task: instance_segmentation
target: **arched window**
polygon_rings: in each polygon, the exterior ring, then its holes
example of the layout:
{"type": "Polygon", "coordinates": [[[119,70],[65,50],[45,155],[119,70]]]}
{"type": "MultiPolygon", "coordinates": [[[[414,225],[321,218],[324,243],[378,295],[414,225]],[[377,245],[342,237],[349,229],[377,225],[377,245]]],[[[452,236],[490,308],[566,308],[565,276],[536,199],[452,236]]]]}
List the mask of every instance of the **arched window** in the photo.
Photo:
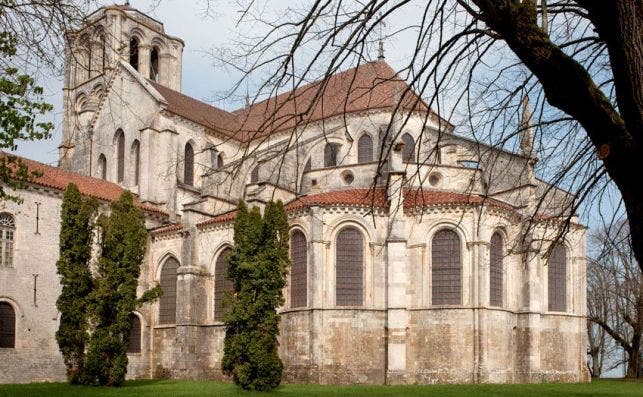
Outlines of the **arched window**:
{"type": "Polygon", "coordinates": [[[15,348],[15,313],[13,307],[9,303],[5,302],[0,302],[0,348],[15,348]]]}
{"type": "Polygon", "coordinates": [[[552,250],[548,262],[548,307],[549,311],[555,311],[564,312],[567,310],[566,303],[566,287],[567,265],[567,251],[563,244],[557,243],[552,250]]]}
{"type": "Polygon", "coordinates": [[[369,134],[363,134],[358,141],[358,164],[373,162],[373,140],[369,134]]]}
{"type": "Polygon", "coordinates": [[[133,185],[139,185],[140,173],[140,143],[138,140],[134,140],[133,144],[132,144],[130,157],[131,161],[131,167],[133,174],[133,185]]]}
{"type": "Polygon", "coordinates": [[[250,183],[257,183],[259,180],[259,174],[260,166],[258,165],[256,166],[255,166],[251,172],[250,181],[250,183]]]}
{"type": "Polygon", "coordinates": [[[168,258],[163,265],[160,278],[160,286],[163,292],[159,300],[159,324],[175,324],[176,320],[176,308],[177,286],[177,271],[179,267],[179,262],[174,258],[168,258]]]}
{"type": "Polygon", "coordinates": [[[141,339],[142,333],[141,322],[138,316],[134,314],[130,314],[130,320],[131,326],[128,341],[127,353],[141,353],[141,339]]]}
{"type": "Polygon", "coordinates": [[[92,59],[92,42],[91,38],[89,34],[85,34],[80,37],[79,43],[79,49],[81,54],[78,58],[79,62],[78,64],[80,71],[79,75],[80,81],[84,81],[91,77],[92,59]]]}
{"type": "Polygon", "coordinates": [[[415,162],[415,142],[413,137],[410,134],[406,133],[402,137],[402,141],[404,145],[403,147],[402,158],[404,162],[415,162]]]}
{"type": "Polygon", "coordinates": [[[363,259],[364,255],[363,242],[363,238],[361,232],[354,227],[347,227],[338,232],[336,244],[336,306],[361,306],[363,303],[363,259]]]}
{"type": "Polygon", "coordinates": [[[214,309],[214,321],[223,321],[227,312],[228,312],[229,308],[226,301],[229,294],[230,293],[234,292],[234,284],[227,276],[227,269],[228,267],[227,256],[233,251],[229,248],[225,248],[218,256],[215,263],[215,274],[214,309]]]}
{"type": "Polygon", "coordinates": [[[150,79],[157,82],[159,81],[159,51],[158,47],[154,46],[151,51],[150,56],[150,79]]]}
{"type": "Polygon", "coordinates": [[[337,165],[338,161],[339,144],[327,143],[324,149],[324,167],[333,167],[337,165]]]}
{"type": "Polygon", "coordinates": [[[223,168],[224,166],[224,160],[222,152],[217,155],[216,164],[216,168],[219,169],[223,168]]]}
{"type": "Polygon", "coordinates": [[[117,182],[121,183],[124,181],[125,163],[125,139],[123,131],[119,129],[115,135],[116,150],[117,172],[117,182]]]}
{"type": "Polygon", "coordinates": [[[13,267],[13,249],[15,229],[15,220],[9,213],[2,213],[0,216],[0,264],[4,267],[13,267]]]}
{"type": "Polygon", "coordinates": [[[129,57],[129,62],[130,64],[134,69],[138,71],[139,69],[139,42],[137,38],[136,37],[132,37],[130,41],[129,48],[130,52],[129,57]]]}
{"type": "Polygon", "coordinates": [[[432,304],[437,305],[457,305],[461,304],[462,289],[461,274],[461,251],[460,240],[457,234],[451,230],[440,230],[434,236],[432,242],[432,304]]]}
{"type": "Polygon", "coordinates": [[[100,154],[98,160],[97,172],[101,179],[106,180],[107,174],[107,169],[106,158],[104,154],[100,154]]]}
{"type": "Polygon", "coordinates": [[[194,186],[194,150],[191,144],[187,143],[184,150],[184,178],[183,182],[187,185],[194,186]]]}
{"type": "Polygon", "coordinates": [[[92,61],[92,76],[98,73],[102,73],[105,69],[106,57],[106,48],[105,35],[102,27],[96,30],[94,36],[94,40],[92,44],[91,54],[93,58],[92,61]]]}
{"type": "Polygon", "coordinates": [[[292,234],[290,241],[291,255],[292,262],[290,286],[291,306],[292,308],[303,307],[307,307],[307,243],[305,235],[301,231],[297,230],[292,234]]]}
{"type": "Polygon", "coordinates": [[[490,287],[489,291],[490,301],[490,305],[500,307],[503,303],[503,237],[497,232],[492,235],[490,243],[490,287]]]}
{"type": "Polygon", "coordinates": [[[306,162],[304,167],[303,172],[306,172],[311,170],[311,158],[309,158],[307,162],[306,162]]]}

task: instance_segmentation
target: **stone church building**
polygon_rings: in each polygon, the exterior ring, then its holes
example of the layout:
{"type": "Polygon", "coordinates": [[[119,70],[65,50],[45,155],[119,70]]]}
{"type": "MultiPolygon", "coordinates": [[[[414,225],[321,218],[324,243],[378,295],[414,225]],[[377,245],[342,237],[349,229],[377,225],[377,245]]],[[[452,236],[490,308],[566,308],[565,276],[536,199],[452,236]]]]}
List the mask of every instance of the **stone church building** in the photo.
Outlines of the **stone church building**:
{"type": "Polygon", "coordinates": [[[234,111],[224,111],[181,93],[183,40],[166,34],[162,23],[124,4],[97,9],[83,30],[69,33],[64,94],[65,116],[58,168],[24,159],[28,166],[43,172],[27,189],[14,192],[23,198],[23,203],[3,202],[0,209],[0,383],[63,380],[66,372],[54,336],[60,318],[54,305],[60,289],[56,272],[62,194],[68,183],[75,182],[84,194],[98,198],[105,207],[125,189],[134,193],[146,217],[150,239],[139,282],[141,292],[159,283],[165,295],[133,313],[128,376],[132,378],[225,379],[219,368],[223,352],[225,297],[231,286],[225,277],[226,255],[233,241],[234,208],[240,197],[261,209],[271,198],[284,201],[291,225],[291,267],[281,314],[280,355],[285,365],[284,382],[363,384],[586,381],[585,348],[585,230],[574,215],[568,232],[560,239],[561,214],[568,213],[573,196],[534,175],[533,137],[527,123],[522,126],[520,153],[483,145],[458,135],[451,124],[439,118],[382,59],[330,76],[321,95],[319,81],[234,111]]]}

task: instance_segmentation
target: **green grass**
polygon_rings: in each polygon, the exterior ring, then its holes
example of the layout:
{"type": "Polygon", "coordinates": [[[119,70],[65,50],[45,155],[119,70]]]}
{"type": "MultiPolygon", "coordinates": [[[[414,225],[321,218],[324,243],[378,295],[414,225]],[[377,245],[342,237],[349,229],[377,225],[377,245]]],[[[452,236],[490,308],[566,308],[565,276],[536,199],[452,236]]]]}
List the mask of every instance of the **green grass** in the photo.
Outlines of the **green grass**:
{"type": "Polygon", "coordinates": [[[0,385],[0,396],[59,397],[102,397],[106,396],[133,397],[147,397],[214,396],[218,397],[233,396],[364,396],[372,397],[383,396],[443,396],[447,397],[456,396],[497,397],[512,396],[530,396],[537,397],[560,396],[606,396],[632,396],[643,397],[643,383],[627,382],[616,380],[603,380],[587,384],[547,384],[525,385],[470,385],[392,386],[330,386],[308,385],[285,385],[270,393],[245,392],[231,384],[212,382],[196,382],[165,380],[128,381],[125,386],[120,388],[101,388],[74,386],[60,383],[46,383],[22,385],[0,385]]]}

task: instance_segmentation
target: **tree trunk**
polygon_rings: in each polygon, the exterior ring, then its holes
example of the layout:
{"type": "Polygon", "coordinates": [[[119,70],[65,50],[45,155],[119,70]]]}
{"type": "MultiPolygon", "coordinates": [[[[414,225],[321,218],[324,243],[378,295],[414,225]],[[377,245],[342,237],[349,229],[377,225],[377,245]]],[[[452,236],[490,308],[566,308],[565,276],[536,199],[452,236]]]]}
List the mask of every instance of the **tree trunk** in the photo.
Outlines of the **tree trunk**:
{"type": "MultiPolygon", "coordinates": [[[[629,357],[628,358],[628,366],[626,376],[626,378],[630,379],[637,378],[641,375],[641,357],[639,349],[633,349],[633,352],[628,352],[629,357]]],[[[638,343],[638,347],[640,347],[640,343],[638,343]]]]}
{"type": "Polygon", "coordinates": [[[592,360],[591,377],[594,379],[600,378],[601,374],[601,370],[599,353],[599,349],[593,349],[590,353],[592,360]]]}

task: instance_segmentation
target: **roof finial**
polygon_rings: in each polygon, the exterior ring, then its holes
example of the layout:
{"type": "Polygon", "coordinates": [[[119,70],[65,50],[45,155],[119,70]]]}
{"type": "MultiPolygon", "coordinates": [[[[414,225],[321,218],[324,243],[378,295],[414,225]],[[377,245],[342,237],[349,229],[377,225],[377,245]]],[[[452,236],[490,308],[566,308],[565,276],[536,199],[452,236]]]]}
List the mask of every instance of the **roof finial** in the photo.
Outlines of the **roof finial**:
{"type": "Polygon", "coordinates": [[[532,114],[530,106],[528,94],[527,96],[526,92],[521,101],[522,109],[521,119],[519,128],[520,146],[524,156],[531,157],[533,151],[534,137],[531,122],[532,114]]]}
{"type": "Polygon", "coordinates": [[[386,25],[383,19],[383,15],[381,11],[378,16],[379,20],[379,33],[378,54],[378,60],[382,62],[385,58],[384,51],[384,33],[383,31],[386,25]]]}

